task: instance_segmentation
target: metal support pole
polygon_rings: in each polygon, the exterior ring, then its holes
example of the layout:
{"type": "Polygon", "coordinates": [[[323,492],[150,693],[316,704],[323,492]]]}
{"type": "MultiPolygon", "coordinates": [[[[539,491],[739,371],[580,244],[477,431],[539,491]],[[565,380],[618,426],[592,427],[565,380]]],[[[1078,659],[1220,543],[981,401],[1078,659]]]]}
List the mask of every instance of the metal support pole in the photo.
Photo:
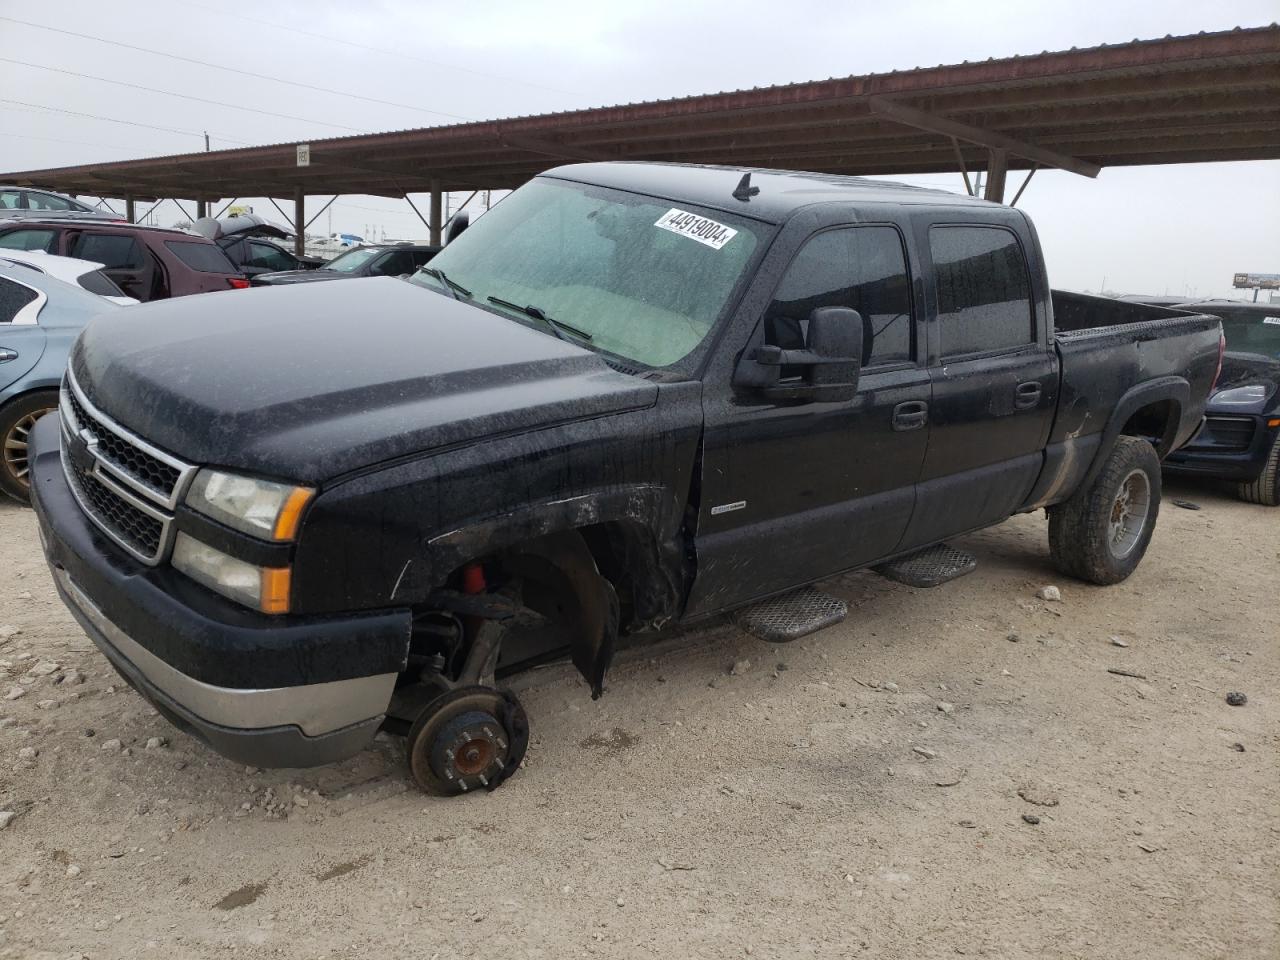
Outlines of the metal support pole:
{"type": "Polygon", "coordinates": [[[150,215],[163,203],[166,198],[160,198],[149,208],[147,210],[137,222],[145,222],[150,215]]]}
{"type": "Polygon", "coordinates": [[[430,208],[429,241],[430,245],[440,245],[442,236],[442,193],[440,181],[433,178],[430,182],[430,208]]]}
{"type": "Polygon", "coordinates": [[[1016,207],[1018,201],[1029,184],[1032,178],[1039,167],[1039,163],[1035,163],[1032,167],[1022,184],[1019,188],[1010,204],[1011,207],[1016,207]]]}
{"type": "Polygon", "coordinates": [[[300,186],[295,189],[295,211],[294,218],[295,240],[295,254],[300,257],[305,254],[305,231],[306,227],[305,212],[305,196],[303,188],[300,186]]]}
{"type": "Polygon", "coordinates": [[[208,217],[208,201],[204,200],[197,200],[196,204],[197,206],[197,218],[202,219],[208,217]]]}
{"type": "Polygon", "coordinates": [[[339,195],[336,194],[327,202],[305,223],[305,227],[309,227],[335,202],[339,195]]]}
{"type": "Polygon", "coordinates": [[[126,210],[125,215],[127,221],[131,223],[136,222],[135,216],[136,212],[134,199],[130,196],[126,195],[125,200],[125,206],[126,210]]]}
{"type": "Polygon", "coordinates": [[[968,196],[975,196],[975,191],[969,177],[964,161],[963,155],[956,138],[952,136],[951,140],[958,164],[962,175],[968,196]]]}
{"type": "Polygon", "coordinates": [[[989,159],[988,174],[985,195],[986,200],[998,203],[1003,203],[1008,162],[1008,153],[1002,149],[992,149],[989,153],[989,159]]]}

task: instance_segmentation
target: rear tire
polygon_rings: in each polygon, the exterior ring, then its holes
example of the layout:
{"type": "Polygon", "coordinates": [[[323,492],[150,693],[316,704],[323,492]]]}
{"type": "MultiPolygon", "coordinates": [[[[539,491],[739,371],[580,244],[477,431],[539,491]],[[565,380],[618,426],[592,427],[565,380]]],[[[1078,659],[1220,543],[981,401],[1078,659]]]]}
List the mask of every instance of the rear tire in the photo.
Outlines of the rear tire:
{"type": "Polygon", "coordinates": [[[23,503],[29,503],[29,477],[28,440],[31,429],[37,419],[58,406],[58,392],[45,390],[31,393],[22,396],[0,409],[0,490],[23,503]]]}
{"type": "Polygon", "coordinates": [[[1255,481],[1237,484],[1237,493],[1240,499],[1251,503],[1273,507],[1280,505],[1280,436],[1273,440],[1263,471],[1255,481]]]}
{"type": "Polygon", "coordinates": [[[1148,548],[1158,515],[1161,498],[1161,473],[1159,460],[1150,442],[1132,437],[1120,436],[1100,473],[1087,489],[1078,491],[1070,500],[1049,509],[1049,538],[1051,554],[1058,569],[1070,576],[1100,585],[1109,585],[1123,581],[1135,570],[1148,548]]]}

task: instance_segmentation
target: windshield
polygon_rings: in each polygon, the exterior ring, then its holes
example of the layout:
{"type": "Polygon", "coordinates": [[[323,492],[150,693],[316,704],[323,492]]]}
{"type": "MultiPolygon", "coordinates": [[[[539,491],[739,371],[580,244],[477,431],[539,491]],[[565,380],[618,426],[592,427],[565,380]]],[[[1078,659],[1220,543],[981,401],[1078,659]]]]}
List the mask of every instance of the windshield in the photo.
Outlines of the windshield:
{"type": "Polygon", "coordinates": [[[375,248],[357,248],[343,253],[334,259],[323,265],[322,269],[346,273],[355,272],[381,251],[375,248]]]}
{"type": "Polygon", "coordinates": [[[550,333],[548,318],[566,339],[649,366],[664,368],[691,356],[705,339],[720,316],[759,243],[760,224],[728,214],[677,208],[670,202],[598,187],[540,178],[512,193],[438,254],[411,282],[445,291],[550,333]]]}
{"type": "Polygon", "coordinates": [[[1258,354],[1280,360],[1280,304],[1273,312],[1246,319],[1223,319],[1223,329],[1226,339],[1228,352],[1258,354]]]}

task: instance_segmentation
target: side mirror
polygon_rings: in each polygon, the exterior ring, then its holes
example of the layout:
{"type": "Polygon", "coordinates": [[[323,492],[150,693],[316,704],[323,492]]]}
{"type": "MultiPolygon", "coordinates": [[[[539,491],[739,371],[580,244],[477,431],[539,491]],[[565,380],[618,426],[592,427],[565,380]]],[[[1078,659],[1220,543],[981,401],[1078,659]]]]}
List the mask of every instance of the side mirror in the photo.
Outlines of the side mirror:
{"type": "Polygon", "coordinates": [[[469,227],[470,217],[469,213],[465,211],[459,211],[451,218],[445,228],[444,243],[446,246],[450,243],[469,227]]]}
{"type": "Polygon", "coordinates": [[[842,401],[851,399],[856,395],[861,369],[866,324],[859,312],[847,307],[818,307],[808,317],[804,348],[800,349],[784,349],[775,345],[762,345],[744,355],[734,379],[736,386],[757,390],[769,399],[813,401],[842,401]]]}

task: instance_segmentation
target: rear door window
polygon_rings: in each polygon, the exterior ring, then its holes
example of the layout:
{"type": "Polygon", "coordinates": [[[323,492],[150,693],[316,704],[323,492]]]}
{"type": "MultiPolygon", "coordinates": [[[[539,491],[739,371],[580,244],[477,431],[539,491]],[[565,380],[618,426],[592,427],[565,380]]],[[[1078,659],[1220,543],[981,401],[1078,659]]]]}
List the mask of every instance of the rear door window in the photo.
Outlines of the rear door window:
{"type": "Polygon", "coordinates": [[[0,234],[0,248],[29,251],[38,250],[49,252],[53,250],[57,235],[56,230],[34,229],[20,229],[0,234]]]}
{"type": "Polygon", "coordinates": [[[107,269],[134,269],[142,267],[144,263],[143,253],[139,244],[134,237],[126,234],[113,234],[85,232],[74,237],[70,246],[70,256],[103,264],[107,269]]]}
{"type": "Polygon", "coordinates": [[[0,192],[0,210],[12,210],[21,208],[21,192],[14,190],[5,190],[0,192]]]}
{"type": "Polygon", "coordinates": [[[185,240],[165,240],[165,246],[187,266],[195,271],[220,274],[237,274],[237,270],[221,249],[212,243],[203,243],[185,240]]]}
{"type": "Polygon", "coordinates": [[[950,358],[987,353],[1014,351],[1037,341],[1028,268],[1018,239],[1012,231],[999,227],[938,225],[931,228],[929,235],[934,268],[941,355],[950,358]]]}
{"type": "Polygon", "coordinates": [[[38,294],[36,290],[0,276],[0,324],[12,323],[19,311],[37,298],[38,294]]]}
{"type": "Polygon", "coordinates": [[[64,210],[77,209],[70,200],[54,195],[36,192],[27,192],[28,208],[36,210],[64,210]]]}

